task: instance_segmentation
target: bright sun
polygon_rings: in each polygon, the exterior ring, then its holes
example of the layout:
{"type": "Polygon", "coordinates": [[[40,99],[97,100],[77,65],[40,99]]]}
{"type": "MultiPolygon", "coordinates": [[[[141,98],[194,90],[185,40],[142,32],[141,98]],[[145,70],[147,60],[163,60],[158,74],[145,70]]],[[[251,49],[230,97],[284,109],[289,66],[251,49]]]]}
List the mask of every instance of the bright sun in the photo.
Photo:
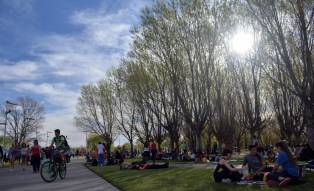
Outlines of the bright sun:
{"type": "Polygon", "coordinates": [[[231,39],[231,47],[232,51],[240,55],[244,55],[248,53],[253,46],[254,44],[254,37],[252,33],[248,31],[247,31],[240,30],[236,32],[231,39]]]}

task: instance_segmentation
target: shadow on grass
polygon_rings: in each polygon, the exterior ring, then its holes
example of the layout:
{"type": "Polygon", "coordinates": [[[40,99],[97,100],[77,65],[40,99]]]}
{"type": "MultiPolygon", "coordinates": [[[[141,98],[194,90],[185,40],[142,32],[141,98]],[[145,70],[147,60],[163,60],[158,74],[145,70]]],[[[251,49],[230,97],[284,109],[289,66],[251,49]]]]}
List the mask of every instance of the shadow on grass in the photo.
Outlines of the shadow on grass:
{"type": "Polygon", "coordinates": [[[276,191],[280,190],[295,191],[310,191],[314,190],[314,176],[313,174],[306,177],[307,183],[302,185],[294,186],[284,189],[274,188],[270,188],[266,186],[247,186],[232,184],[215,183],[212,176],[212,170],[208,169],[174,167],[166,169],[131,170],[120,170],[118,166],[95,167],[87,166],[89,168],[97,174],[115,186],[123,191],[244,191],[263,190],[276,191]]]}

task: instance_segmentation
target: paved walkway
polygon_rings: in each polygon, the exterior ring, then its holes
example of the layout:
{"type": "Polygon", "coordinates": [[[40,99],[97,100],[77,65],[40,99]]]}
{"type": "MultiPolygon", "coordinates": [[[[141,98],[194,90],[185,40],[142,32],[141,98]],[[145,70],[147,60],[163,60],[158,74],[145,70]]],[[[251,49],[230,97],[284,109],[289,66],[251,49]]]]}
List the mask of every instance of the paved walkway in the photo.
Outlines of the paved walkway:
{"type": "Polygon", "coordinates": [[[49,190],[58,191],[120,191],[101,178],[96,175],[85,167],[81,161],[77,160],[73,160],[68,166],[67,173],[67,177],[62,181],[58,176],[57,180],[51,183],[47,183],[43,181],[38,173],[36,174],[32,173],[31,167],[28,167],[26,171],[23,172],[21,167],[17,167],[12,173],[8,168],[0,168],[0,190],[3,191],[51,191],[49,190]]]}

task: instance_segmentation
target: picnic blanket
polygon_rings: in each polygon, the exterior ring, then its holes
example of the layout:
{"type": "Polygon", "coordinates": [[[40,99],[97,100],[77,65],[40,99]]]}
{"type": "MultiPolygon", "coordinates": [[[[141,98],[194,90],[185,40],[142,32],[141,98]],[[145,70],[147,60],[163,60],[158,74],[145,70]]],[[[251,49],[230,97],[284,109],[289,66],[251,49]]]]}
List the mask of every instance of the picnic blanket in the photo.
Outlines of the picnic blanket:
{"type": "Polygon", "coordinates": [[[265,182],[263,181],[248,181],[244,180],[237,183],[239,185],[265,185],[265,182]]]}

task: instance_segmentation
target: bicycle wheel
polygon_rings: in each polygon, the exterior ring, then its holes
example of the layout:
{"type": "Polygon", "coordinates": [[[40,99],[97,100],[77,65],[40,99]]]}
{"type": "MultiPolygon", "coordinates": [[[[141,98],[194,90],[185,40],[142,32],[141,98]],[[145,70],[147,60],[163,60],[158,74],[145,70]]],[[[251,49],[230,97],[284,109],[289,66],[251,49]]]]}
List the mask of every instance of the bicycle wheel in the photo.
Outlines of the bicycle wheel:
{"type": "Polygon", "coordinates": [[[66,167],[66,163],[67,162],[63,161],[59,164],[59,175],[61,179],[64,179],[66,176],[66,171],[67,173],[66,167]]]}
{"type": "Polygon", "coordinates": [[[52,161],[47,161],[45,162],[41,165],[40,172],[41,177],[44,181],[50,183],[48,182],[53,182],[57,177],[57,173],[55,167],[55,166],[52,161]]]}

